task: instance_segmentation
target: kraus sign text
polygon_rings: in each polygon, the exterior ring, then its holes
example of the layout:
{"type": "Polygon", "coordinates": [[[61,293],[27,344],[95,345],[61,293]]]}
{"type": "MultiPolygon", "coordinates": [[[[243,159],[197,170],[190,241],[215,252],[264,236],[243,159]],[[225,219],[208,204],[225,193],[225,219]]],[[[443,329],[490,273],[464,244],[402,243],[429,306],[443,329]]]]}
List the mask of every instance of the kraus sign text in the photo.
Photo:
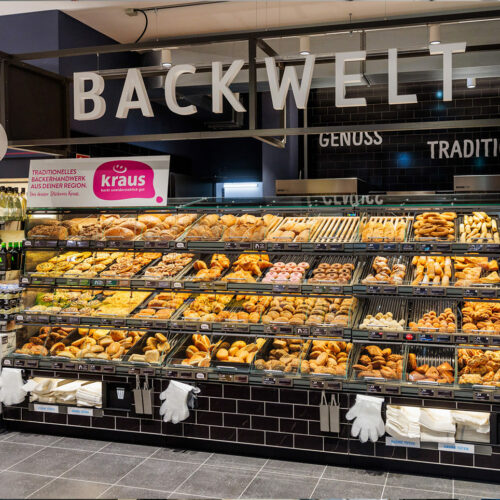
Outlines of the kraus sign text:
{"type": "MultiPolygon", "coordinates": [[[[265,64],[273,106],[277,110],[284,109],[287,93],[291,86],[297,108],[306,109],[315,63],[315,55],[306,55],[302,78],[300,83],[294,66],[286,66],[280,83],[278,69],[274,57],[265,57],[265,64]]],[[[74,72],[74,120],[95,120],[101,118],[106,111],[106,102],[102,95],[105,85],[104,77],[94,72],[74,72]],[[93,108],[88,111],[84,108],[87,101],[91,102],[93,108]],[[85,90],[87,81],[91,87],[85,90]]],[[[131,109],[140,109],[144,117],[155,117],[140,70],[136,68],[130,68],[127,73],[115,117],[125,119],[131,109]]],[[[234,60],[224,74],[221,62],[212,62],[212,113],[222,113],[224,96],[237,113],[247,111],[229,87],[244,65],[244,60],[234,60]]],[[[366,99],[362,97],[346,98],[346,85],[362,83],[362,74],[345,74],[346,63],[353,61],[365,61],[367,51],[354,51],[335,53],[335,85],[336,107],[367,106],[366,99]]],[[[188,64],[174,65],[169,69],[165,77],[164,94],[166,104],[171,111],[180,115],[191,115],[196,113],[197,109],[195,105],[179,106],[176,95],[177,80],[183,75],[196,73],[195,66],[188,64]]],[[[443,62],[443,101],[452,101],[452,54],[465,52],[466,42],[459,42],[429,46],[430,55],[441,55],[443,62]]],[[[397,49],[391,47],[388,51],[388,104],[406,104],[418,102],[416,94],[398,95],[397,49]]]]}

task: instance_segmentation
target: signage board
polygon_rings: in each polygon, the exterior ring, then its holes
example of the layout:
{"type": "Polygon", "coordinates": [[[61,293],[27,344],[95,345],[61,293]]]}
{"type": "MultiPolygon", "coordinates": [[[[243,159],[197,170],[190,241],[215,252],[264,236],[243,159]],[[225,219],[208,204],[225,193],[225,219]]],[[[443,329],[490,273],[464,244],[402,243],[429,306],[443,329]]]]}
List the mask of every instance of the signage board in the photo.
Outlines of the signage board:
{"type": "Polygon", "coordinates": [[[32,160],[30,164],[27,204],[28,208],[75,207],[160,207],[167,204],[170,156],[145,156],[113,158],[71,159],[54,159],[32,160]]]}

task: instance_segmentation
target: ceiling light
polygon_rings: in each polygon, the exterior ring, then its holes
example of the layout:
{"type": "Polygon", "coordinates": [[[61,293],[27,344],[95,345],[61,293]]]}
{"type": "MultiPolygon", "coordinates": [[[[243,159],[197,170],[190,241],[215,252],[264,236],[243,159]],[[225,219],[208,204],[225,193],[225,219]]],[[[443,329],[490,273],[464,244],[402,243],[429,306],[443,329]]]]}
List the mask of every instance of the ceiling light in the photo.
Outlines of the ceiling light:
{"type": "Polygon", "coordinates": [[[467,78],[467,88],[475,88],[476,86],[476,78],[470,77],[472,78],[467,78]]]}
{"type": "Polygon", "coordinates": [[[161,52],[161,65],[165,68],[170,68],[172,65],[172,56],[171,49],[162,49],[161,52]]]}
{"type": "Polygon", "coordinates": [[[439,44],[441,43],[440,34],[440,25],[438,24],[433,24],[429,25],[429,44],[436,45],[434,44],[439,44]]]}
{"type": "Polygon", "coordinates": [[[307,55],[311,54],[310,47],[310,40],[309,36],[301,36],[300,39],[300,52],[299,50],[300,55],[307,55]]]}

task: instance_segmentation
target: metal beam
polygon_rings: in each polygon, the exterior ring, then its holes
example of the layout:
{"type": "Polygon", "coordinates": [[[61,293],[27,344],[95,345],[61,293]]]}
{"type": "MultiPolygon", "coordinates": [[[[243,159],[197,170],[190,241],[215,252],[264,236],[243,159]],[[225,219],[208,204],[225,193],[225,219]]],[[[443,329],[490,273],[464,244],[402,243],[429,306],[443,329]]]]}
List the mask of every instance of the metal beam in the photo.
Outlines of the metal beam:
{"type": "Polygon", "coordinates": [[[355,132],[374,132],[434,130],[491,127],[500,127],[500,118],[498,119],[484,119],[414,122],[404,123],[393,123],[358,125],[352,125],[305,127],[246,130],[208,131],[134,135],[46,139],[39,139],[10,141],[9,145],[13,147],[22,147],[45,146],[87,144],[118,143],[170,141],[216,139],[239,138],[255,137],[257,135],[261,137],[274,137],[284,135],[316,135],[322,133],[355,132]]]}
{"type": "MultiPolygon", "coordinates": [[[[398,51],[398,59],[425,57],[432,57],[427,49],[411,49],[398,51]]],[[[124,79],[129,68],[117,68],[116,69],[96,71],[105,79],[124,79]]],[[[169,70],[165,68],[156,66],[139,67],[143,77],[151,77],[165,75],[169,70]]],[[[466,52],[477,52],[500,51],[500,44],[467,45],[466,52]]],[[[280,68],[288,65],[297,66],[304,64],[304,57],[300,57],[292,58],[280,61],[277,53],[273,51],[276,55],[271,57],[278,57],[277,64],[280,68]]],[[[387,59],[387,50],[383,51],[368,51],[366,60],[370,61],[387,59]]],[[[331,55],[325,55],[317,56],[315,60],[315,64],[331,64],[335,62],[335,57],[332,53],[331,55]]],[[[196,73],[208,73],[212,71],[211,65],[205,65],[196,67],[196,73]]],[[[264,62],[255,62],[256,69],[265,69],[264,62]]],[[[242,71],[250,69],[248,63],[244,63],[242,71]]],[[[223,69],[227,70],[231,64],[223,64],[223,69]]],[[[260,44],[261,40],[257,40],[257,45],[260,49],[260,44]]]]}
{"type": "Polygon", "coordinates": [[[248,81],[249,103],[249,129],[256,129],[257,123],[257,80],[256,57],[256,48],[257,44],[255,39],[251,38],[248,42],[248,75],[249,83],[248,81]]]}
{"type": "Polygon", "coordinates": [[[279,54],[266,42],[262,39],[258,39],[257,41],[257,45],[267,56],[274,57],[279,57],[279,54]]]}
{"type": "Polygon", "coordinates": [[[272,137],[266,138],[268,137],[263,137],[255,136],[254,138],[260,141],[272,146],[280,149],[284,149],[286,144],[285,142],[285,138],[281,139],[275,138],[276,137],[272,137]]]}
{"type": "Polygon", "coordinates": [[[93,46],[15,54],[11,57],[20,60],[30,60],[88,55],[99,53],[104,54],[131,51],[140,51],[156,49],[171,46],[195,45],[247,40],[250,38],[265,39],[327,33],[335,33],[356,30],[371,30],[426,25],[433,23],[449,23],[476,20],[494,20],[500,18],[500,8],[488,10],[479,10],[411,16],[400,16],[384,19],[377,19],[365,20],[352,23],[348,22],[321,24],[309,26],[303,26],[283,28],[273,28],[265,30],[257,30],[173,37],[139,43],[115,44],[93,46]]]}

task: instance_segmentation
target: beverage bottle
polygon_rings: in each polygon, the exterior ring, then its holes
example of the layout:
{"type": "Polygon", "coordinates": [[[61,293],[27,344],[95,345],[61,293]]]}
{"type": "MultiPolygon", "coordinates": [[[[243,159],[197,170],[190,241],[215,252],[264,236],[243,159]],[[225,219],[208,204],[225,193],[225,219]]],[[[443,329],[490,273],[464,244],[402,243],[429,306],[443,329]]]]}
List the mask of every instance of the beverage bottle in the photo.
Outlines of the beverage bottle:
{"type": "Polygon", "coordinates": [[[21,189],[21,193],[22,213],[22,219],[23,221],[26,220],[27,203],[26,194],[26,190],[27,189],[23,188],[21,189]]]}
{"type": "Polygon", "coordinates": [[[6,189],[4,186],[0,187],[0,223],[6,222],[5,221],[7,216],[6,201],[6,189]]]}
{"type": "Polygon", "coordinates": [[[6,245],[7,244],[3,243],[2,244],[0,248],[0,271],[7,271],[8,269],[7,264],[8,266],[8,259],[6,245]]]}
{"type": "Polygon", "coordinates": [[[13,195],[13,190],[11,187],[7,187],[7,220],[14,220],[14,211],[15,211],[13,195]]]}
{"type": "Polygon", "coordinates": [[[20,268],[21,254],[18,242],[15,242],[11,254],[12,269],[15,270],[19,270],[20,268]]]}
{"type": "Polygon", "coordinates": [[[16,216],[16,220],[21,221],[23,220],[23,209],[21,197],[19,193],[19,189],[17,187],[15,188],[14,199],[15,210],[16,216]]]}

